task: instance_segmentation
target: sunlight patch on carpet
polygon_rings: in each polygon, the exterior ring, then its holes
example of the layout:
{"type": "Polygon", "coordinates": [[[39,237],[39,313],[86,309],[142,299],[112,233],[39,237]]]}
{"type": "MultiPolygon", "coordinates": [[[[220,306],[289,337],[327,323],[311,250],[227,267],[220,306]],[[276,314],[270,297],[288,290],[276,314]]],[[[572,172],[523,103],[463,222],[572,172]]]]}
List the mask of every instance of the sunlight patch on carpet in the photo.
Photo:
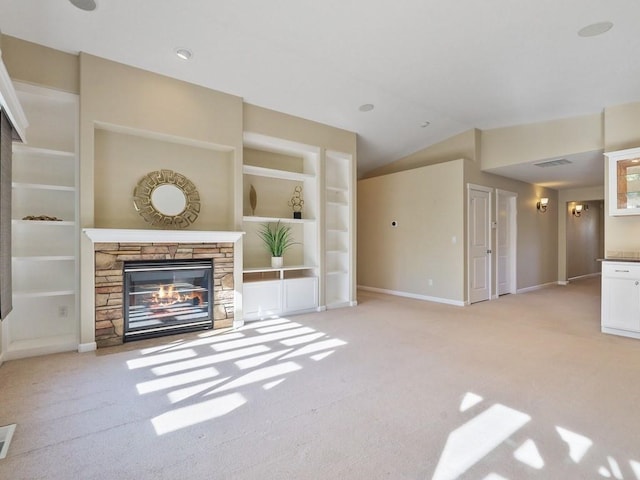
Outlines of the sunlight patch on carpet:
{"type": "Polygon", "coordinates": [[[464,397],[461,403],[460,408],[460,412],[464,412],[481,402],[484,398],[480,396],[471,392],[467,392],[464,397]]]}
{"type": "Polygon", "coordinates": [[[563,441],[567,443],[569,447],[569,456],[575,463],[579,463],[593,443],[591,439],[558,426],[556,426],[556,430],[563,441]]]}
{"type": "Polygon", "coordinates": [[[539,451],[534,441],[528,438],[514,453],[514,457],[521,462],[535,469],[541,469],[544,467],[545,463],[539,452],[539,451]]]}
{"type": "Polygon", "coordinates": [[[523,426],[531,420],[530,416],[524,413],[500,404],[495,404],[460,427],[455,430],[449,435],[432,480],[454,480],[473,466],[523,426]]]}
{"type": "Polygon", "coordinates": [[[162,435],[172,432],[226,415],[243,405],[247,402],[244,396],[239,393],[233,393],[219,397],[192,405],[172,410],[155,417],[151,421],[157,435],[162,435]]]}

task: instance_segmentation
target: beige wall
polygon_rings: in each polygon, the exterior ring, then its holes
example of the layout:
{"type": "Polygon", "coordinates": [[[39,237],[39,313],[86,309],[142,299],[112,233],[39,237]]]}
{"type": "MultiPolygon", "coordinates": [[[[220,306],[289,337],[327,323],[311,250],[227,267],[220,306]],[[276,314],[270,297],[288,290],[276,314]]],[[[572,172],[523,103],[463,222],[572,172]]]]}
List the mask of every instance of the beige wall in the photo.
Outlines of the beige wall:
{"type": "Polygon", "coordinates": [[[2,34],[2,58],[10,75],[13,80],[39,85],[45,85],[52,88],[76,94],[79,94],[79,63],[78,56],[66,53],[2,34]]]}
{"type": "Polygon", "coordinates": [[[601,150],[603,143],[602,114],[596,114],[555,120],[546,122],[485,130],[481,134],[481,165],[484,170],[505,166],[561,157],[570,154],[601,150]]]}
{"type": "Polygon", "coordinates": [[[130,135],[96,128],[95,134],[94,189],[94,227],[99,228],[125,228],[144,229],[150,227],[133,207],[133,191],[138,181],[150,172],[165,169],[173,170],[185,176],[193,182],[199,193],[201,204],[201,210],[195,224],[197,230],[233,230],[233,157],[230,151],[225,152],[135,135],[130,135]]]}
{"type": "Polygon", "coordinates": [[[596,259],[602,258],[604,250],[603,237],[604,206],[602,200],[594,201],[573,201],[566,203],[563,215],[566,222],[566,241],[567,279],[598,273],[601,265],[596,259]],[[578,218],[572,214],[572,210],[577,203],[584,205],[585,209],[578,218]]]}
{"type": "Polygon", "coordinates": [[[455,302],[464,302],[464,274],[463,159],[362,180],[358,181],[358,285],[447,300],[455,302]],[[399,226],[393,228],[390,223],[395,220],[399,226]],[[454,236],[457,243],[451,243],[454,236]]]}
{"type": "Polygon", "coordinates": [[[257,106],[245,103],[243,109],[244,131],[275,137],[313,146],[318,146],[324,149],[333,150],[353,155],[354,167],[356,160],[356,142],[357,138],[355,133],[296,117],[257,106]]]}
{"type": "MultiPolygon", "coordinates": [[[[604,185],[594,187],[559,190],[557,207],[558,211],[558,281],[563,282],[568,281],[567,266],[567,213],[568,211],[567,202],[583,202],[591,200],[600,200],[604,199],[604,185]]],[[[606,215],[603,209],[603,216],[599,234],[600,238],[601,249],[604,249],[604,218],[606,215]]]]}
{"type": "Polygon", "coordinates": [[[364,175],[364,178],[368,178],[411,169],[444,162],[456,159],[464,158],[474,160],[479,160],[478,151],[480,131],[476,129],[473,129],[459,134],[405,157],[376,169],[364,175]]]}

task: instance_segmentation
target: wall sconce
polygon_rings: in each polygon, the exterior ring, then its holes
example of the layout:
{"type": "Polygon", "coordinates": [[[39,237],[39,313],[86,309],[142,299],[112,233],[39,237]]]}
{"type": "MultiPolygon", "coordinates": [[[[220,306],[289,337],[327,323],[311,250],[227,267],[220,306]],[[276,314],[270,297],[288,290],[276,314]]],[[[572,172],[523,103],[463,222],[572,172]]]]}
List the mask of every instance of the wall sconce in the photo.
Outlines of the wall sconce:
{"type": "Polygon", "coordinates": [[[540,199],[536,204],[538,211],[539,211],[543,213],[546,212],[548,204],[549,199],[545,197],[541,198],[540,199]]]}
{"type": "Polygon", "coordinates": [[[578,204],[577,204],[573,207],[572,212],[572,214],[576,217],[580,217],[583,211],[589,210],[588,209],[588,205],[578,204]]]}

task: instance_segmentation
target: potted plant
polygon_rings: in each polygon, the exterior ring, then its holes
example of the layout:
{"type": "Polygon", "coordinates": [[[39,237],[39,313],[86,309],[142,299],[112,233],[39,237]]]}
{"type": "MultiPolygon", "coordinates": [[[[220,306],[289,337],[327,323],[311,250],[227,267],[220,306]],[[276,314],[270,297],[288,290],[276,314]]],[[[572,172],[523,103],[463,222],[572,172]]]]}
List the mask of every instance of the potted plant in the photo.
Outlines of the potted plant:
{"type": "Polygon", "coordinates": [[[283,255],[287,249],[298,242],[294,242],[290,226],[286,225],[281,225],[279,221],[273,226],[269,223],[262,224],[258,233],[272,257],[271,260],[271,264],[273,268],[281,268],[283,264],[283,255]]]}

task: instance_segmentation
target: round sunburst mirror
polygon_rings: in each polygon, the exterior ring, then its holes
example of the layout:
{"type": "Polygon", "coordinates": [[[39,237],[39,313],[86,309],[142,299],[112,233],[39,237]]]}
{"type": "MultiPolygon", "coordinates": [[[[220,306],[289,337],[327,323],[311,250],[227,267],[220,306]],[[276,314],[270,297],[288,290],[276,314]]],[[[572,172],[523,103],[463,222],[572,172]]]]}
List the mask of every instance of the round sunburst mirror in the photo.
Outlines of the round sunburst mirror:
{"type": "Polygon", "coordinates": [[[152,226],[162,228],[185,228],[194,223],[200,213],[200,199],[199,194],[194,184],[182,174],[169,170],[164,169],[147,173],[138,183],[134,189],[134,206],[137,212],[152,226]]]}

